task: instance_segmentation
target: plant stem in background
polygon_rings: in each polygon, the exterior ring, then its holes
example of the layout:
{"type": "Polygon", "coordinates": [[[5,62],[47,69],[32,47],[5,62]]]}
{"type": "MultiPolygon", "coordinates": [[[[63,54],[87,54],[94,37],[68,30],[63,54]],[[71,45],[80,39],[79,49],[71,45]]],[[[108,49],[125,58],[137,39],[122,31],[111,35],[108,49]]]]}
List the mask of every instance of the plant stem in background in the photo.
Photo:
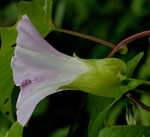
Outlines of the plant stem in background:
{"type": "Polygon", "coordinates": [[[108,56],[109,57],[111,57],[124,46],[133,41],[134,40],[135,40],[142,37],[149,36],[150,36],[150,30],[146,31],[138,33],[126,38],[117,44],[117,45],[111,52],[108,56]]]}
{"type": "Polygon", "coordinates": [[[130,100],[136,104],[138,108],[139,107],[140,107],[145,110],[150,112],[150,107],[148,106],[147,106],[140,101],[134,96],[130,93],[127,93],[126,95],[128,98],[130,100]]]}
{"type": "MultiPolygon", "coordinates": [[[[134,96],[133,97],[132,93],[128,93],[127,92],[126,97],[134,103],[135,103],[137,107],[140,107],[145,110],[150,112],[150,106],[147,106],[144,104],[134,96]]],[[[150,81],[142,80],[130,78],[127,78],[127,80],[137,80],[142,82],[143,84],[148,85],[150,86],[150,81]]],[[[141,92],[142,92],[142,91],[141,90],[141,92]]]]}
{"type": "Polygon", "coordinates": [[[62,32],[68,34],[82,38],[90,40],[98,43],[101,44],[105,45],[112,48],[115,48],[115,44],[108,42],[99,38],[93,36],[89,36],[89,35],[76,32],[69,30],[59,28],[55,28],[54,31],[62,32]]]}

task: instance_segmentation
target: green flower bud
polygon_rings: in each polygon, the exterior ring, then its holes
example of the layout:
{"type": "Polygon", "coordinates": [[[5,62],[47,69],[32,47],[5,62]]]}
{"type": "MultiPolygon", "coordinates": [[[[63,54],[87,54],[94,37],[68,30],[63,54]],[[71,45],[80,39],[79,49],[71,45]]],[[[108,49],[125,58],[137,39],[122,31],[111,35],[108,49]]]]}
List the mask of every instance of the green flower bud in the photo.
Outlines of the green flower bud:
{"type": "Polygon", "coordinates": [[[126,44],[125,46],[124,46],[119,50],[120,54],[124,55],[128,53],[128,48],[126,44]]]}
{"type": "Polygon", "coordinates": [[[126,64],[121,60],[116,58],[95,59],[79,59],[79,58],[77,59],[83,62],[88,66],[89,70],[85,73],[81,75],[74,81],[70,84],[62,87],[59,89],[63,89],[80,90],[89,93],[101,96],[114,97],[117,95],[120,85],[121,87],[121,82],[126,79],[125,73],[127,72],[126,64]]]}

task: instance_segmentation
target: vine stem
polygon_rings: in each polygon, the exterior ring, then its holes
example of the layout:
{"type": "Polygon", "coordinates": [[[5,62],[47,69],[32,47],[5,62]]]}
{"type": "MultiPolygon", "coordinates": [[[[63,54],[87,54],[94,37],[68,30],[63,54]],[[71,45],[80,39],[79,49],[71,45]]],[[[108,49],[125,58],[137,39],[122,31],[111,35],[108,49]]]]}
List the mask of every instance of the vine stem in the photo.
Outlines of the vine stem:
{"type": "Polygon", "coordinates": [[[135,40],[142,37],[149,36],[150,36],[150,30],[142,32],[141,32],[133,35],[129,37],[128,37],[117,44],[117,45],[110,53],[107,57],[111,58],[109,57],[111,57],[124,46],[133,41],[134,40],[135,40]]]}
{"type": "Polygon", "coordinates": [[[68,34],[78,37],[90,40],[100,44],[102,44],[112,48],[115,48],[115,45],[114,44],[101,39],[96,37],[85,34],[84,34],[77,32],[76,32],[69,30],[59,28],[55,28],[54,31],[62,32],[68,34]]]}
{"type": "Polygon", "coordinates": [[[128,98],[129,99],[137,105],[137,107],[140,107],[145,110],[150,112],[150,106],[147,106],[140,101],[134,96],[130,93],[127,93],[126,95],[128,98]]]}

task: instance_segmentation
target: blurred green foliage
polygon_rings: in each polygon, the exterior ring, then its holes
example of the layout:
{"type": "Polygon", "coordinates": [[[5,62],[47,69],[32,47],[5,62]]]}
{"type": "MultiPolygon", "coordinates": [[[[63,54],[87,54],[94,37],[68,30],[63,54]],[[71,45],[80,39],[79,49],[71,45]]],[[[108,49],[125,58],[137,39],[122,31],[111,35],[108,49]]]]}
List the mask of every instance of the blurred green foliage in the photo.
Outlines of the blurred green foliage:
{"type": "Polygon", "coordinates": [[[103,129],[100,133],[98,137],[123,137],[121,136],[126,137],[131,137],[135,136],[137,137],[141,137],[146,136],[144,137],[148,136],[148,137],[150,136],[149,127],[143,126],[113,126],[115,127],[107,128],[103,129]]]}
{"type": "Polygon", "coordinates": [[[66,137],[68,133],[69,129],[70,128],[61,128],[63,129],[58,129],[52,133],[49,137],[66,137]]]}
{"type": "Polygon", "coordinates": [[[15,24],[15,23],[17,19],[17,6],[15,2],[11,2],[9,3],[8,4],[8,5],[2,8],[1,7],[0,14],[0,25],[3,26],[8,26],[14,24],[15,24]]]}
{"type": "MultiPolygon", "coordinates": [[[[150,10],[150,0],[125,0],[127,1],[118,0],[53,0],[53,24],[57,27],[64,28],[91,35],[98,37],[116,44],[126,37],[139,32],[150,29],[150,22],[149,18],[150,10]]],[[[48,0],[43,1],[39,0],[34,0],[32,1],[37,2],[41,5],[28,4],[22,1],[20,5],[20,9],[16,7],[20,1],[11,0],[4,3],[0,3],[0,26],[2,45],[0,55],[0,72],[3,68],[7,72],[0,75],[0,93],[4,92],[5,100],[0,98],[0,107],[3,114],[0,113],[0,137],[4,136],[10,127],[10,122],[5,114],[11,111],[11,102],[7,102],[10,106],[5,107],[3,104],[9,96],[10,101],[11,99],[11,94],[14,87],[10,70],[10,59],[13,49],[9,48],[15,43],[15,39],[17,34],[14,25],[22,14],[28,13],[32,21],[39,30],[54,47],[67,54],[72,55],[75,51],[80,57],[89,58],[105,58],[111,49],[103,45],[79,38],[77,38],[56,32],[54,32],[46,36],[50,32],[52,24],[50,12],[51,8],[45,8],[52,3],[48,0]],[[11,83],[5,85],[4,79],[11,79],[11,83]],[[43,16],[45,12],[47,17],[43,16]],[[7,27],[12,25],[11,29],[7,27]],[[13,32],[13,35],[7,35],[11,33],[13,32]],[[8,51],[5,49],[12,49],[8,51]],[[5,50],[5,52],[1,51],[5,50]],[[8,87],[8,91],[6,87],[8,87]]],[[[70,93],[64,92],[57,94],[45,99],[41,104],[39,104],[33,116],[28,125],[24,130],[24,137],[34,137],[32,136],[41,137],[61,137],[66,136],[69,128],[63,128],[69,126],[72,122],[76,114],[76,110],[83,94],[80,91],[76,93],[70,91],[70,93]]],[[[131,133],[130,136],[143,137],[150,136],[149,131],[149,127],[138,126],[136,127],[124,126],[108,128],[103,128],[108,126],[105,120],[109,121],[113,125],[121,123],[122,124],[128,124],[125,122],[125,109],[124,104],[118,107],[116,106],[119,113],[112,116],[114,117],[108,117],[109,114],[113,112],[113,109],[106,110],[107,106],[112,103],[112,99],[108,98],[93,96],[89,95],[77,121],[78,127],[73,133],[73,137],[87,137],[87,130],[89,124],[89,131],[92,137],[93,133],[92,132],[99,134],[99,137],[106,137],[112,135],[112,137],[122,137],[122,131],[131,133]],[[104,129],[100,132],[99,132],[100,128],[104,129]],[[93,124],[97,125],[94,128],[93,124]],[[121,133],[116,132],[120,130],[121,133]]],[[[124,55],[116,54],[116,57],[119,57],[126,61],[127,61],[133,57],[139,52],[144,51],[144,56],[140,62],[142,55],[140,54],[129,66],[133,77],[140,78],[147,80],[150,80],[150,70],[149,72],[150,64],[149,62],[150,58],[150,50],[148,41],[148,37],[144,38],[141,38],[127,45],[129,47],[128,54],[124,55]],[[134,68],[134,73],[132,70],[134,68]]],[[[140,124],[150,126],[149,112],[142,111],[139,112],[140,124]]],[[[123,91],[134,90],[135,87],[141,84],[136,81],[127,84],[123,87],[123,91]]],[[[145,103],[150,104],[149,99],[145,98],[141,94],[134,93],[145,103]]],[[[148,87],[139,87],[146,92],[149,92],[148,87]]],[[[14,136],[19,137],[10,131],[9,136],[8,137],[14,136]]],[[[13,96],[16,91],[16,87],[13,92],[13,96]]],[[[128,100],[124,101],[132,105],[128,100]]],[[[15,130],[21,131],[20,127],[15,130]]],[[[20,126],[15,123],[14,126],[20,126]]]]}
{"type": "Polygon", "coordinates": [[[7,133],[5,137],[16,137],[14,136],[18,137],[22,137],[23,129],[23,128],[18,122],[14,122],[10,129],[7,133]]]}

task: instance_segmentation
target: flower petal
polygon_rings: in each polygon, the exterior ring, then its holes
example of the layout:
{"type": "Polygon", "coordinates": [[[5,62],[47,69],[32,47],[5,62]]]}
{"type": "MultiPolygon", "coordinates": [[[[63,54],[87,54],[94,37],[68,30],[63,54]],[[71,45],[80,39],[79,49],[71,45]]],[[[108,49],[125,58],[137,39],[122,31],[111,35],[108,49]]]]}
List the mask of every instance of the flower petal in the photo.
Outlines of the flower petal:
{"type": "Polygon", "coordinates": [[[18,31],[17,43],[15,51],[15,55],[12,59],[12,63],[11,64],[13,72],[14,80],[16,85],[21,87],[21,91],[17,102],[17,118],[20,123],[24,126],[30,117],[33,111],[36,106],[41,100],[42,99],[51,94],[55,93],[58,89],[60,87],[64,85],[66,85],[70,83],[83,73],[85,73],[88,69],[86,65],[75,58],[71,57],[59,52],[56,50],[41,37],[29,20],[27,16],[23,16],[23,18],[19,23],[17,27],[18,31]]]}
{"type": "Polygon", "coordinates": [[[17,42],[18,46],[38,52],[46,53],[50,53],[60,56],[64,55],[62,54],[56,50],[46,41],[42,38],[40,34],[33,25],[30,21],[28,17],[25,15],[24,15],[21,21],[18,23],[17,28],[17,29],[19,33],[18,32],[17,42]]]}
{"type": "Polygon", "coordinates": [[[26,122],[28,121],[32,114],[32,113],[34,110],[36,106],[39,102],[41,100],[47,96],[56,92],[57,88],[61,85],[66,83],[64,83],[54,84],[50,86],[49,85],[47,82],[47,86],[46,86],[42,88],[42,86],[40,89],[40,87],[36,85],[41,83],[31,83],[33,84],[26,86],[28,87],[23,87],[20,93],[18,100],[19,103],[17,103],[17,121],[23,126],[25,126],[26,122]],[[21,104],[20,105],[20,100],[23,103],[21,104]]]}

